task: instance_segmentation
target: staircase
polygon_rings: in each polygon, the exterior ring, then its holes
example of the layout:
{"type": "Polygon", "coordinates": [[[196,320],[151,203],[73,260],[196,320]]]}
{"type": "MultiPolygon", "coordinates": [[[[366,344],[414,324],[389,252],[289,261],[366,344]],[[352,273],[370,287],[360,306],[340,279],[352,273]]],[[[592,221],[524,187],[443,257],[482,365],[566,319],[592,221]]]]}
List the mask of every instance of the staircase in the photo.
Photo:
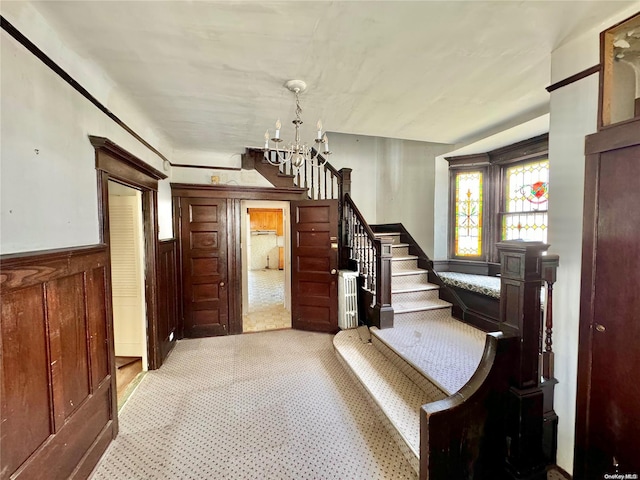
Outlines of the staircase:
{"type": "Polygon", "coordinates": [[[469,381],[481,362],[485,345],[486,333],[451,317],[451,304],[439,298],[439,286],[428,282],[428,270],[418,267],[419,256],[410,254],[410,244],[401,242],[402,232],[376,232],[374,237],[391,243],[391,294],[394,313],[393,328],[363,327],[339,332],[333,340],[338,357],[354,380],[362,389],[374,409],[398,444],[406,458],[418,474],[420,466],[420,410],[423,405],[443,400],[457,392],[469,381]]]}
{"type": "Polygon", "coordinates": [[[392,267],[392,304],[394,311],[395,322],[411,318],[418,318],[425,312],[442,309],[450,309],[451,303],[439,299],[439,286],[428,282],[428,270],[418,267],[418,255],[409,255],[409,243],[401,243],[401,232],[381,232],[373,234],[378,238],[385,238],[391,241],[392,253],[391,263],[392,267]]]}

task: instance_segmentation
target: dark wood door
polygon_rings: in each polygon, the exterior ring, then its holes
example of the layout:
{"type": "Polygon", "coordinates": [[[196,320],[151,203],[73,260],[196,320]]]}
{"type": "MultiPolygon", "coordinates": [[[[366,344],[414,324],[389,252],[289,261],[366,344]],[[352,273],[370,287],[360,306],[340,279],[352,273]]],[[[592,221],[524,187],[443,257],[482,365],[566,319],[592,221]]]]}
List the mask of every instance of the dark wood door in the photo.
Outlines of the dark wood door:
{"type": "Polygon", "coordinates": [[[338,200],[310,201],[291,202],[292,229],[292,326],[297,329],[327,332],[334,332],[338,330],[337,306],[337,275],[338,261],[337,257],[338,200]]]}
{"type": "MultiPolygon", "coordinates": [[[[640,348],[637,343],[640,336],[640,295],[637,290],[640,285],[640,154],[640,120],[634,145],[600,152],[589,156],[587,160],[585,199],[585,218],[583,252],[583,280],[581,298],[581,317],[576,435],[576,464],[574,470],[575,478],[596,479],[608,478],[604,474],[625,473],[640,474],[640,348]]],[[[593,136],[606,140],[613,132],[602,132],[593,136]]]]}
{"type": "Polygon", "coordinates": [[[196,337],[226,335],[228,331],[229,314],[227,266],[227,200],[208,198],[180,198],[183,297],[184,337],[196,337]]]}

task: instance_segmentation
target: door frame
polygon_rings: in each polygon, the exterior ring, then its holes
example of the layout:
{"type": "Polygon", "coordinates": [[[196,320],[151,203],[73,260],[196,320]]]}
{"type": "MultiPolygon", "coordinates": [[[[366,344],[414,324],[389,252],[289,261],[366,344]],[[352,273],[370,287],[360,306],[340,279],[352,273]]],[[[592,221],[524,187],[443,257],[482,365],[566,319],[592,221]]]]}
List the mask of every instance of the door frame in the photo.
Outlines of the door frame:
{"type": "MultiPolygon", "coordinates": [[[[146,322],[147,326],[147,353],[149,370],[158,369],[162,363],[158,334],[158,265],[159,261],[158,250],[158,204],[157,199],[158,181],[168,178],[165,174],[150,166],[105,137],[89,136],[90,142],[94,146],[97,177],[99,232],[101,242],[107,245],[110,260],[110,238],[108,182],[111,180],[141,191],[142,197],[142,210],[144,249],[146,322]]],[[[109,261],[108,274],[108,295],[107,316],[110,327],[113,331],[113,318],[111,288],[111,270],[109,261]]],[[[115,356],[113,344],[110,348],[110,361],[115,372],[115,356]]],[[[113,380],[113,398],[117,408],[115,374],[113,380]]]]}
{"type": "MultiPolygon", "coordinates": [[[[262,200],[291,201],[307,199],[307,192],[304,188],[292,187],[261,187],[230,185],[214,185],[171,183],[174,233],[180,243],[182,237],[180,217],[180,199],[185,197],[198,198],[219,198],[227,200],[227,244],[228,248],[227,263],[227,270],[229,290],[229,324],[228,331],[229,335],[242,334],[242,276],[241,223],[242,200],[262,200]]],[[[182,244],[178,243],[178,252],[179,263],[177,267],[178,277],[178,298],[182,299],[183,284],[182,271],[182,244]]],[[[184,338],[184,318],[182,301],[179,307],[178,327],[177,329],[179,338],[184,338]]]]}

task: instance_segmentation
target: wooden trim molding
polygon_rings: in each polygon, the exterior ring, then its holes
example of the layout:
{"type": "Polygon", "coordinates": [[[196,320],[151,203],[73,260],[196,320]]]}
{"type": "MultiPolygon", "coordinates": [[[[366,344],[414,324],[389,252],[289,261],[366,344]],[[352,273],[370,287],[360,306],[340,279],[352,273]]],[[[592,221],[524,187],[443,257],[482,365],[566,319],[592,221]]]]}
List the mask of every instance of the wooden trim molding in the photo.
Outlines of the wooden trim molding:
{"type": "Polygon", "coordinates": [[[0,367],[2,387],[2,428],[0,453],[3,478],[39,478],[47,471],[54,478],[71,478],[89,474],[117,431],[117,406],[112,400],[115,396],[115,366],[110,305],[109,259],[106,244],[0,256],[0,292],[2,296],[0,331],[0,367]]]}
{"type": "Polygon", "coordinates": [[[575,74],[570,76],[547,87],[546,86],[546,91],[550,93],[556,90],[576,82],[596,73],[600,72],[601,67],[600,63],[595,65],[575,74]]]}
{"type": "Polygon", "coordinates": [[[587,136],[585,140],[585,155],[590,155],[626,147],[637,145],[640,138],[640,117],[603,127],[600,132],[587,136]]]}
{"type": "Polygon", "coordinates": [[[300,200],[306,198],[307,189],[295,187],[261,187],[226,185],[212,185],[171,183],[172,197],[198,197],[235,199],[258,200],[300,200]]]}
{"type": "MultiPolygon", "coordinates": [[[[115,180],[132,186],[142,192],[142,203],[145,273],[145,295],[147,319],[148,359],[148,369],[158,369],[162,363],[160,340],[158,336],[158,266],[159,262],[158,249],[158,212],[157,189],[158,177],[166,178],[163,173],[159,172],[107,139],[89,136],[96,150],[96,167],[98,179],[98,201],[101,241],[109,246],[110,240],[109,203],[108,184],[109,180],[115,180]]],[[[109,282],[111,281],[109,268],[109,282]]]]}
{"type": "Polygon", "coordinates": [[[461,168],[478,168],[490,165],[503,165],[542,157],[548,154],[548,133],[544,134],[484,153],[446,157],[445,158],[449,163],[450,169],[461,168]]]}
{"type": "Polygon", "coordinates": [[[203,165],[185,164],[181,164],[171,163],[171,166],[175,168],[184,168],[205,169],[212,170],[235,171],[240,171],[243,169],[240,167],[231,167],[209,166],[203,165]]]}
{"type": "MultiPolygon", "coordinates": [[[[129,152],[105,137],[94,136],[90,135],[89,139],[96,151],[102,151],[109,155],[96,156],[96,168],[110,173],[115,176],[121,173],[123,163],[127,165],[131,169],[135,170],[156,181],[155,188],[157,191],[157,180],[167,179],[167,175],[157,170],[129,152]],[[113,162],[114,157],[119,160],[113,162]]],[[[143,183],[148,183],[148,180],[143,183]]]]}

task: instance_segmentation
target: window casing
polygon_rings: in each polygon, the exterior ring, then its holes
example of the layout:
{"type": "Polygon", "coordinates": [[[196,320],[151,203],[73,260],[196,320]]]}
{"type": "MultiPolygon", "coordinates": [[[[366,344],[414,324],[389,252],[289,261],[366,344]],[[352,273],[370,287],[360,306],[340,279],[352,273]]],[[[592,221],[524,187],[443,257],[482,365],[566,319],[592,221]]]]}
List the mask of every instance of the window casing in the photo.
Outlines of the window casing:
{"type": "Polygon", "coordinates": [[[546,241],[549,180],[548,134],[534,138],[490,152],[459,157],[448,157],[450,169],[449,250],[449,258],[454,259],[497,263],[499,259],[496,244],[500,241],[514,239],[546,241]]]}

